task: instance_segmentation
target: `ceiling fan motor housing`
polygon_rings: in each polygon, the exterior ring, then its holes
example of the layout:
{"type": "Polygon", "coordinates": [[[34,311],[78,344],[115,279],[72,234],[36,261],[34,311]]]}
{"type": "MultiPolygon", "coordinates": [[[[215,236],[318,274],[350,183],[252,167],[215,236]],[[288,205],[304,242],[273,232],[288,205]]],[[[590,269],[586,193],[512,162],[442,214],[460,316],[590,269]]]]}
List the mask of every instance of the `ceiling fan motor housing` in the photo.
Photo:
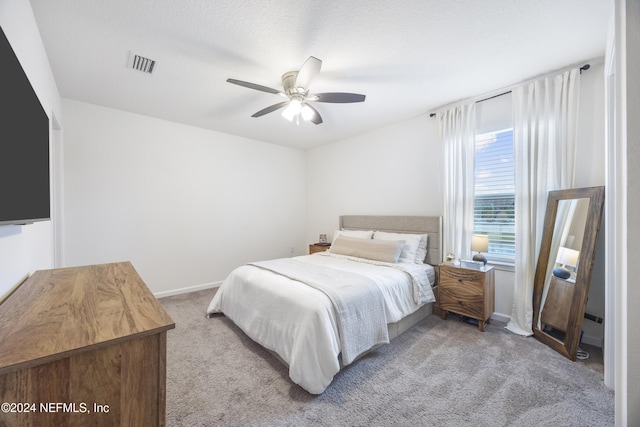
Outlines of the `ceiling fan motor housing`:
{"type": "Polygon", "coordinates": [[[287,95],[304,94],[304,88],[295,87],[296,79],[299,71],[290,71],[282,74],[282,83],[284,91],[287,95]]]}

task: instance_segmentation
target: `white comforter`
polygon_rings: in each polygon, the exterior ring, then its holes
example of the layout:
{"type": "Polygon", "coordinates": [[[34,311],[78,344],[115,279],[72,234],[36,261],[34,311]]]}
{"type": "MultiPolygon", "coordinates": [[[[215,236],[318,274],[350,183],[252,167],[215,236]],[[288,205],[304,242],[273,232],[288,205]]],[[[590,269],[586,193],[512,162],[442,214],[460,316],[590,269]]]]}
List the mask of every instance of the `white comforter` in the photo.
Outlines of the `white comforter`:
{"type": "MultiPolygon", "coordinates": [[[[341,349],[335,310],[329,298],[321,291],[297,281],[251,265],[245,265],[234,270],[223,283],[207,309],[208,313],[222,312],[255,341],[278,354],[289,366],[289,375],[291,379],[311,393],[318,394],[324,391],[340,368],[340,357],[341,349]]],[[[328,275],[337,268],[336,277],[344,270],[366,276],[380,288],[384,297],[386,323],[393,323],[413,312],[425,303],[435,301],[430,285],[433,281],[433,268],[425,264],[389,264],[336,255],[327,252],[294,258],[298,260],[327,267],[328,275]]]]}

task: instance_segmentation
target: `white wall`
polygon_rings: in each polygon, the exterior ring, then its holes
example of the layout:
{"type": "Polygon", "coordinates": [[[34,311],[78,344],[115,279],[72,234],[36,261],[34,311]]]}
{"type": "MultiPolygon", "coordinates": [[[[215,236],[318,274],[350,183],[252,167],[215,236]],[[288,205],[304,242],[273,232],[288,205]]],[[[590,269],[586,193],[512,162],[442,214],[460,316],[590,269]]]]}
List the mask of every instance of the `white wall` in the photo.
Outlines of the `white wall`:
{"type": "MultiPolygon", "coordinates": [[[[575,188],[605,185],[606,179],[606,147],[605,128],[604,61],[591,62],[591,68],[583,73],[581,79],[580,110],[578,140],[578,148],[576,160],[575,188]]],[[[602,224],[597,245],[587,305],[586,313],[605,319],[605,228],[602,224]]],[[[603,346],[604,325],[584,318],[583,327],[584,334],[583,341],[589,344],[603,346]]]]}
{"type": "MultiPolygon", "coordinates": [[[[437,119],[425,115],[388,127],[311,150],[307,153],[308,171],[308,214],[307,237],[309,242],[317,241],[319,233],[332,234],[338,225],[338,215],[346,214],[443,215],[440,150],[437,119]]],[[[591,69],[582,75],[579,145],[576,176],[576,187],[604,185],[604,94],[602,61],[591,62],[591,69]]],[[[499,320],[506,320],[511,313],[514,281],[514,272],[500,270],[496,276],[496,298],[495,311],[499,320]]],[[[589,310],[599,299],[604,305],[604,250],[597,253],[594,281],[599,281],[601,288],[596,285],[590,300],[589,310]]],[[[493,107],[482,106],[482,121],[484,128],[500,126],[499,117],[494,114],[493,107]]],[[[589,325],[589,333],[595,334],[591,341],[600,344],[602,325],[589,325]]],[[[593,308],[593,314],[604,317],[604,308],[593,308]]],[[[499,110],[503,101],[498,98],[494,106],[499,110]]]]}
{"type": "Polygon", "coordinates": [[[442,215],[441,171],[437,121],[424,115],[395,125],[307,151],[308,208],[307,239],[309,243],[318,241],[318,235],[325,232],[330,238],[338,226],[338,216],[346,214],[442,215]]]}
{"type": "MultiPolygon", "coordinates": [[[[59,94],[48,61],[29,1],[0,0],[0,24],[50,119],[55,116],[60,124],[62,118],[59,94]]],[[[38,270],[53,268],[53,225],[52,220],[24,226],[0,226],[0,297],[4,294],[26,275],[38,270]]],[[[58,165],[52,164],[52,175],[58,165]]]]}
{"type": "Polygon", "coordinates": [[[261,142],[71,100],[64,99],[65,129],[64,178],[65,182],[64,249],[64,264],[68,266],[130,260],[153,292],[161,296],[185,288],[204,286],[223,280],[232,269],[248,261],[289,256],[293,247],[296,254],[305,254],[307,249],[304,237],[306,192],[305,151],[261,142]]]}

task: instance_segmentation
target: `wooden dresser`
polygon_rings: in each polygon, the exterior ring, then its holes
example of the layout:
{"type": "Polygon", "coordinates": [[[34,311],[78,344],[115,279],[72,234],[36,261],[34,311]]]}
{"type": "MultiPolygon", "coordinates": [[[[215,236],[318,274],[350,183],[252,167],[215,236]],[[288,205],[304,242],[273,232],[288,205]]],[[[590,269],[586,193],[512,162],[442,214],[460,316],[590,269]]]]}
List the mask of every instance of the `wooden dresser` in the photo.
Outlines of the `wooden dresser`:
{"type": "Polygon", "coordinates": [[[438,288],[438,305],[444,320],[448,311],[478,320],[479,331],[484,331],[484,323],[490,323],[490,317],[494,310],[495,290],[494,266],[487,266],[482,270],[465,268],[442,264],[440,268],[440,280],[438,288]]]}
{"type": "Polygon", "coordinates": [[[3,406],[0,416],[0,426],[165,426],[166,333],[176,325],[151,293],[129,262],[117,263],[60,269],[37,271],[0,305],[0,402],[3,406]]]}

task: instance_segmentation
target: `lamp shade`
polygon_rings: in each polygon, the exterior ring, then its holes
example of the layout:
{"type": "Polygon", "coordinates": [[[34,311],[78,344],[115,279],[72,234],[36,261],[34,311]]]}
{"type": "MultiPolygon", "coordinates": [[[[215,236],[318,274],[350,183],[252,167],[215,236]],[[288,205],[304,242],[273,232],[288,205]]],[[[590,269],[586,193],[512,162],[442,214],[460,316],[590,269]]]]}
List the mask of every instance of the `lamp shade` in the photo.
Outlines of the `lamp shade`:
{"type": "Polygon", "coordinates": [[[553,275],[562,279],[569,279],[572,273],[565,266],[576,267],[578,262],[579,255],[579,251],[564,247],[559,247],[558,254],[556,260],[557,264],[558,263],[562,265],[553,269],[553,275]]]}
{"type": "Polygon", "coordinates": [[[472,251],[481,252],[487,252],[488,250],[489,239],[488,236],[484,235],[473,234],[472,237],[471,245],[471,249],[472,251]]]}
{"type": "Polygon", "coordinates": [[[487,252],[488,248],[489,238],[485,235],[481,235],[473,234],[471,244],[471,250],[478,253],[472,257],[474,261],[481,262],[486,265],[487,261],[486,257],[480,253],[483,252],[487,252]]]}
{"type": "Polygon", "coordinates": [[[577,266],[579,255],[579,251],[572,249],[564,247],[560,247],[558,253],[556,260],[560,264],[573,267],[577,266]]]}

